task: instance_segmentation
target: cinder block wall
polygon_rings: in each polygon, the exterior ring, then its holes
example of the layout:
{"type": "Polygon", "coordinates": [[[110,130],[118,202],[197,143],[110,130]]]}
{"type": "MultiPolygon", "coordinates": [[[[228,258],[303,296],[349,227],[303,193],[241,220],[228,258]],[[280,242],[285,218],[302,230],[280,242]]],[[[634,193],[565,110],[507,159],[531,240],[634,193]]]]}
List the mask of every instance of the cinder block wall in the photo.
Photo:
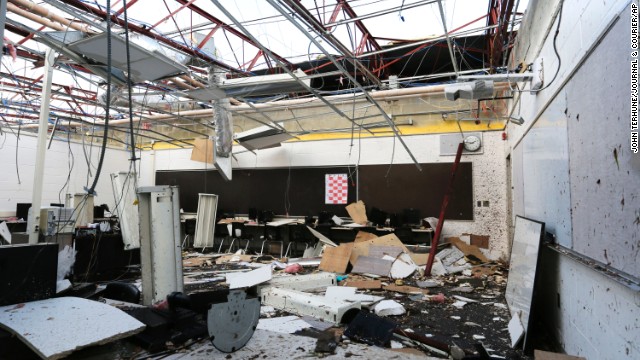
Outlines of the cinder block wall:
{"type": "MultiPolygon", "coordinates": [[[[50,148],[46,152],[42,203],[44,207],[50,203],[64,203],[65,193],[86,193],[83,189],[87,184],[91,185],[97,164],[100,151],[100,146],[86,144],[83,151],[83,145],[54,140],[50,148]],[[68,189],[61,190],[67,179],[71,163],[73,163],[68,189]],[[84,152],[91,161],[91,172],[92,176],[87,179],[89,167],[84,152]]],[[[0,193],[0,216],[15,216],[16,203],[30,203],[32,199],[33,184],[36,158],[37,138],[28,134],[21,133],[18,145],[18,154],[17,161],[20,178],[19,182],[16,170],[16,137],[10,132],[4,131],[4,135],[0,135],[0,143],[4,143],[0,149],[0,193]]],[[[101,176],[96,189],[97,195],[94,201],[95,206],[104,203],[113,208],[114,200],[109,173],[128,170],[130,153],[124,151],[107,148],[101,176]]]]}

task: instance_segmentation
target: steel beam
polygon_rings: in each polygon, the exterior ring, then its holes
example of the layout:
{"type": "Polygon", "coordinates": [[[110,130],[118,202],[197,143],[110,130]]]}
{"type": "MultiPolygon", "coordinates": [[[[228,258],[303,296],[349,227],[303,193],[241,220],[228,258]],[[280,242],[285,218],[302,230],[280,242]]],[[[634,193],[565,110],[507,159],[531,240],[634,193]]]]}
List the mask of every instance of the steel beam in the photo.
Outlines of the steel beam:
{"type": "MultiPolygon", "coordinates": [[[[217,18],[211,14],[186,0],[175,0],[179,3],[187,6],[190,10],[217,25],[223,26],[224,30],[236,36],[245,42],[255,47],[259,48],[257,41],[251,37],[246,35],[227,24],[223,21],[217,18]]],[[[287,66],[287,68],[291,69],[295,66],[283,57],[271,51],[271,56],[287,66]]]]}
{"type": "Polygon", "coordinates": [[[338,114],[352,123],[356,126],[365,130],[371,134],[374,133],[363,127],[327,100],[316,90],[309,86],[303,81],[290,69],[276,57],[273,54],[270,50],[259,42],[227,9],[222,6],[218,0],[211,0],[242,32],[246,34],[246,36],[252,40],[254,44],[260,48],[268,57],[273,59],[288,74],[296,81],[308,91],[314,95],[338,114]]]}
{"type": "MultiPolygon", "coordinates": [[[[420,172],[422,170],[421,166],[400,135],[398,129],[393,121],[380,105],[362,86],[337,60],[310,34],[284,9],[277,4],[275,0],[267,0],[270,4],[303,33],[318,49],[322,51],[327,58],[355,85],[356,89],[360,90],[370,103],[375,105],[390,127],[393,131],[394,135],[400,142],[420,172]]],[[[358,124],[351,119],[350,119],[354,124],[358,124]]],[[[366,127],[365,130],[370,131],[366,127]]]]}
{"type": "Polygon", "coordinates": [[[379,78],[370,71],[368,67],[363,64],[355,57],[352,51],[347,48],[344,44],[331,34],[331,32],[303,6],[301,5],[300,0],[280,0],[289,7],[289,9],[299,15],[306,25],[312,28],[316,34],[322,38],[330,44],[343,55],[345,59],[351,63],[355,68],[359,69],[366,78],[374,85],[379,88],[383,85],[379,78]]]}
{"type": "Polygon", "coordinates": [[[447,43],[453,68],[455,73],[457,77],[459,72],[457,62],[450,37],[447,29],[446,20],[442,3],[442,0],[438,0],[438,5],[444,30],[447,43]]]}

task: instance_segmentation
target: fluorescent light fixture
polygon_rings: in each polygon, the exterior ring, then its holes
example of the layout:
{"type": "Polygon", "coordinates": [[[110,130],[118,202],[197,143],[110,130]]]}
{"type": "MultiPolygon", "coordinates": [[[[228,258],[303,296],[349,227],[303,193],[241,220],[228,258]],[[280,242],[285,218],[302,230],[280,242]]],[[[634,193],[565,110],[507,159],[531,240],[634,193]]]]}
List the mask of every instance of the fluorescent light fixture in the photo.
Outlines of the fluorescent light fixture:
{"type": "Polygon", "coordinates": [[[200,192],[199,197],[196,219],[196,226],[194,238],[194,247],[198,248],[213,247],[216,221],[216,216],[218,201],[218,195],[201,193],[200,192]]]}
{"type": "MultiPolygon", "coordinates": [[[[188,72],[186,67],[168,57],[157,50],[149,51],[141,46],[130,41],[129,45],[131,76],[137,81],[147,80],[151,81],[174,76],[188,72]]],[[[101,63],[106,64],[108,59],[107,42],[107,34],[103,33],[98,35],[88,37],[72,43],[67,46],[70,50],[90,58],[101,63]]],[[[113,67],[126,71],[127,67],[126,48],[126,44],[125,39],[116,34],[112,34],[111,39],[111,58],[113,67]]]]}
{"type": "Polygon", "coordinates": [[[294,137],[283,130],[273,127],[265,126],[261,126],[241,133],[236,134],[235,139],[240,145],[251,151],[281,146],[281,142],[288,140],[294,137]]]}

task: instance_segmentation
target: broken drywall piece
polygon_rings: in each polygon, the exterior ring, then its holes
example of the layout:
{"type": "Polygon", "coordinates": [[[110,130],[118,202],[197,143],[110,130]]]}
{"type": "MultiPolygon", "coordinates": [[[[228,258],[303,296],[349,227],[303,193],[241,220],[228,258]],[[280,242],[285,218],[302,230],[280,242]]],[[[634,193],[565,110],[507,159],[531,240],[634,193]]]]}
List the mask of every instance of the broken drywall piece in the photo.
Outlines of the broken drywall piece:
{"type": "Polygon", "coordinates": [[[441,262],[436,256],[434,260],[431,273],[435,276],[443,276],[448,274],[448,272],[444,265],[441,262]]]}
{"type": "Polygon", "coordinates": [[[332,218],[332,220],[335,224],[339,226],[343,224],[344,220],[339,217],[335,215],[332,218]]]}
{"type": "Polygon", "coordinates": [[[272,279],[272,270],[271,266],[265,266],[248,272],[238,273],[230,273],[226,274],[226,281],[229,285],[229,289],[234,289],[254,286],[268,281],[272,279]]]}
{"type": "Polygon", "coordinates": [[[455,263],[464,257],[464,253],[454,246],[449,247],[444,249],[437,253],[435,256],[441,260],[442,264],[448,267],[455,263]]]}
{"type": "Polygon", "coordinates": [[[392,265],[390,272],[390,277],[393,279],[404,279],[412,275],[417,269],[417,267],[408,254],[402,253],[395,259],[392,265]]]}
{"type": "Polygon", "coordinates": [[[393,300],[383,300],[374,307],[374,311],[376,315],[381,316],[391,316],[402,315],[406,313],[405,307],[401,304],[393,300]]]}
{"type": "Polygon", "coordinates": [[[520,311],[516,311],[511,319],[508,324],[508,329],[511,341],[511,347],[514,349],[524,335],[524,328],[521,322],[520,317],[520,311]]]}
{"type": "Polygon", "coordinates": [[[346,209],[353,222],[361,225],[365,225],[368,221],[366,214],[365,203],[360,199],[358,202],[350,204],[346,207],[346,209]]]}
{"type": "Polygon", "coordinates": [[[453,237],[448,239],[450,243],[456,247],[465,254],[465,257],[471,262],[475,264],[480,263],[485,263],[490,261],[482,252],[477,246],[470,245],[458,238],[453,237]]]}
{"type": "Polygon", "coordinates": [[[314,229],[308,226],[307,227],[312,234],[320,241],[330,246],[337,247],[338,245],[322,234],[314,229]]]}
{"type": "Polygon", "coordinates": [[[471,337],[475,340],[484,340],[485,338],[485,336],[481,335],[477,335],[475,334],[471,337]]]}
{"type": "Polygon", "coordinates": [[[382,276],[389,276],[390,271],[394,261],[389,260],[376,258],[367,256],[359,256],[356,261],[352,269],[352,273],[361,274],[372,274],[382,276]]]}
{"type": "Polygon", "coordinates": [[[286,316],[282,317],[278,317],[265,319],[260,319],[257,324],[256,329],[268,330],[280,333],[291,334],[304,329],[312,327],[311,325],[299,317],[297,316],[286,316]]]}
{"type": "Polygon", "coordinates": [[[351,253],[353,247],[353,243],[345,243],[335,247],[328,247],[326,248],[319,266],[319,269],[323,271],[338,273],[342,274],[346,273],[351,253]]]}

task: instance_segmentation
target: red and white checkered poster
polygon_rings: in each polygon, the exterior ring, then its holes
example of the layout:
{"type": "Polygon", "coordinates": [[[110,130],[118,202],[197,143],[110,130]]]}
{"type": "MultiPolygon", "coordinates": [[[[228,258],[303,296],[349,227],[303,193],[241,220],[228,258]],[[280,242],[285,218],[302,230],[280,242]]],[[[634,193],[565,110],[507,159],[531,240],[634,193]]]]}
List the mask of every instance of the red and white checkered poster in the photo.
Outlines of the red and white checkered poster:
{"type": "Polygon", "coordinates": [[[348,174],[325,174],[325,184],[326,188],[325,195],[325,204],[347,204],[348,190],[348,174]]]}

